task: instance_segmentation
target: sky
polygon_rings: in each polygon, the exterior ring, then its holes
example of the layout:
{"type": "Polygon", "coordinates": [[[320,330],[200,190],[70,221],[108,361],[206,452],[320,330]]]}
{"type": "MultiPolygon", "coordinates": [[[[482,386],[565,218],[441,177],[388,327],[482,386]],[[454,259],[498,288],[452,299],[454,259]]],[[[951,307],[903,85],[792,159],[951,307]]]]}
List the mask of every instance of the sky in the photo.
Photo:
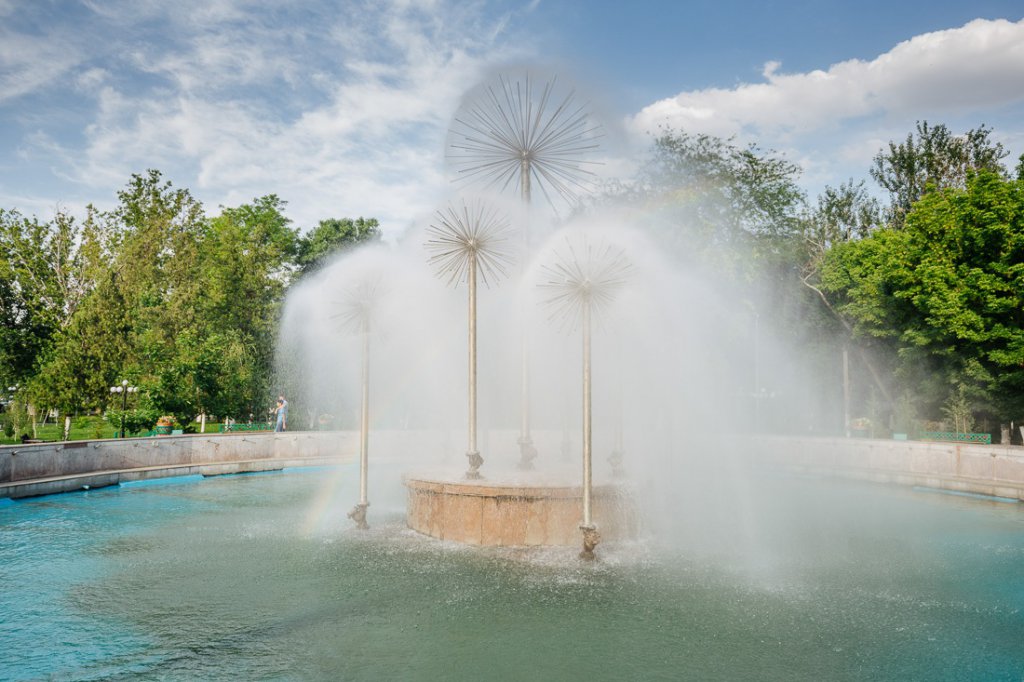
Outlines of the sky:
{"type": "Polygon", "coordinates": [[[641,158],[655,132],[667,128],[732,138],[780,153],[803,169],[799,181],[812,202],[825,186],[868,178],[872,159],[890,140],[903,140],[919,120],[946,124],[956,134],[986,124],[1009,152],[1010,167],[1024,151],[1024,8],[1018,0],[904,2],[679,0],[306,0],[0,0],[0,207],[49,220],[57,209],[83,216],[86,204],[111,209],[132,174],[153,168],[203,202],[209,215],[271,193],[284,199],[294,226],[307,230],[325,218],[376,217],[390,236],[431,215],[452,191],[451,169],[445,166],[446,135],[467,91],[505,69],[523,65],[573,84],[621,144],[612,145],[603,172],[613,176],[628,173],[627,153],[641,158]]]}

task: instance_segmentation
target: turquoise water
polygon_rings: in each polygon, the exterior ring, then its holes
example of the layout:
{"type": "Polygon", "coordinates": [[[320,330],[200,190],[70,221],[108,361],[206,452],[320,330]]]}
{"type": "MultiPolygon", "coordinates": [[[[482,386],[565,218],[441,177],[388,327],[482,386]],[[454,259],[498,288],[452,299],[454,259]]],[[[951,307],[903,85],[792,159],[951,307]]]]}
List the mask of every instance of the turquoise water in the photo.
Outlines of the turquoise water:
{"type": "Polygon", "coordinates": [[[475,550],[421,538],[404,529],[398,509],[371,508],[372,531],[360,534],[343,516],[353,500],[355,468],[169,481],[0,504],[0,680],[110,680],[125,679],[284,680],[1023,680],[1024,676],[1024,510],[1019,506],[888,488],[786,480],[766,481],[790,504],[758,514],[755,542],[694,551],[670,539],[600,546],[601,561],[581,566],[572,548],[529,551],[475,550]]]}

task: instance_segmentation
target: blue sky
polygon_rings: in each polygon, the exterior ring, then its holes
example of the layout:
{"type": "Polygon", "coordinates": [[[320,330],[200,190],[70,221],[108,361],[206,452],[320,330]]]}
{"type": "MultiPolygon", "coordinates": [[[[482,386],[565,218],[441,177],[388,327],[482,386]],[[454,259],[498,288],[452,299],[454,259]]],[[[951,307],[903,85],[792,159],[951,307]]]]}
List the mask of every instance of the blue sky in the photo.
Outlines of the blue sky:
{"type": "MultiPolygon", "coordinates": [[[[579,83],[611,127],[621,129],[635,151],[648,146],[647,132],[663,125],[754,142],[784,154],[804,169],[801,181],[813,200],[824,185],[865,178],[873,156],[888,140],[904,138],[919,118],[949,125],[956,133],[986,123],[1015,158],[1024,152],[1024,11],[1018,2],[787,2],[550,0],[305,2],[246,0],[0,0],[0,207],[48,218],[58,206],[80,215],[89,201],[108,209],[132,173],[155,167],[203,201],[211,213],[274,192],[289,202],[288,215],[303,229],[326,217],[376,216],[392,235],[431,212],[451,187],[443,159],[446,130],[465,90],[506,64],[544,65],[579,83]]],[[[606,173],[626,172],[629,162],[609,158],[606,173]]]]}

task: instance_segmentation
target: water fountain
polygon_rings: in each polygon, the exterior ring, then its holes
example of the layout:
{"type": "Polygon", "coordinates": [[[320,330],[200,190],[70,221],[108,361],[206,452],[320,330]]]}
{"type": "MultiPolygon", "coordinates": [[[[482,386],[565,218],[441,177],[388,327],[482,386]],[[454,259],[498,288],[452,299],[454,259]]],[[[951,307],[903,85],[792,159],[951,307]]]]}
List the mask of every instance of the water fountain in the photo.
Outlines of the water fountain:
{"type": "MultiPolygon", "coordinates": [[[[749,371],[724,293],[666,262],[640,214],[614,213],[549,230],[521,201],[461,199],[395,245],[355,250],[295,288],[284,315],[281,361],[292,365],[294,408],[339,415],[359,434],[359,464],[234,477],[170,479],[16,502],[0,500],[0,633],[5,655],[1,676],[13,679],[143,677],[189,679],[635,679],[1017,679],[1024,672],[1021,562],[1024,546],[1020,505],[829,481],[764,465],[759,447],[729,437],[738,388],[749,371]],[[513,228],[529,222],[535,233],[518,282],[469,294],[469,304],[436,281],[432,267],[470,286],[481,243],[506,213],[513,228]],[[568,442],[572,461],[543,456],[523,470],[522,397],[529,394],[528,438],[545,455],[568,442]],[[578,561],[581,525],[586,559],[601,538],[600,561],[578,561]],[[629,462],[603,461],[595,452],[621,453],[628,446],[629,462]],[[591,312],[604,312],[604,328],[589,329],[591,312]],[[437,247],[432,265],[422,249],[433,238],[437,247]],[[352,530],[343,518],[356,494],[352,530]],[[374,527],[365,521],[373,490],[374,527]],[[522,381],[526,347],[531,380],[522,381]]],[[[759,357],[785,358],[763,334],[759,357]]],[[[510,98],[512,84],[491,92],[510,98]]]]}
{"type": "Polygon", "coordinates": [[[343,304],[343,311],[334,316],[342,322],[342,327],[358,334],[361,340],[361,356],[360,443],[359,451],[360,477],[359,501],[348,515],[360,530],[368,530],[369,526],[366,518],[369,505],[368,494],[370,413],[370,339],[374,306],[380,298],[382,284],[378,277],[372,277],[358,284],[355,289],[349,292],[343,304]]]}
{"type": "MultiPolygon", "coordinates": [[[[580,193],[593,185],[594,173],[586,167],[596,163],[591,157],[598,152],[602,128],[590,115],[586,104],[577,101],[575,89],[559,89],[556,77],[540,83],[527,72],[517,78],[499,74],[495,82],[481,84],[469,93],[453,123],[448,144],[448,158],[456,172],[456,183],[476,184],[486,188],[517,189],[524,207],[531,208],[533,186],[539,187],[548,206],[557,212],[559,206],[574,206],[580,193]]],[[[521,324],[521,381],[520,468],[530,470],[537,453],[531,428],[531,368],[526,319],[524,314],[521,324]]],[[[524,262],[531,257],[531,222],[528,211],[521,223],[524,262]]]]}
{"type": "MultiPolygon", "coordinates": [[[[589,246],[579,253],[571,250],[549,267],[544,284],[527,275],[533,257],[531,231],[537,218],[531,210],[531,188],[537,185],[552,209],[560,202],[572,204],[592,173],[584,167],[598,148],[600,131],[572,90],[558,94],[554,78],[540,86],[528,75],[520,79],[501,77],[472,94],[455,119],[450,138],[450,157],[459,174],[457,180],[500,189],[516,187],[523,206],[517,226],[522,236],[524,266],[519,284],[520,392],[519,472],[531,472],[537,453],[531,416],[532,363],[530,299],[527,290],[540,284],[550,290],[559,314],[584,320],[582,480],[554,473],[549,459],[534,476],[501,474],[481,484],[476,438],[476,270],[478,258],[498,260],[499,254],[490,254],[478,235],[479,221],[464,210],[441,216],[441,227],[431,227],[429,245],[449,282],[465,280],[470,291],[469,386],[469,482],[419,472],[406,476],[409,527],[431,536],[484,545],[560,544],[571,540],[573,526],[583,530],[583,558],[591,559],[600,536],[593,519],[590,317],[592,307],[605,304],[612,286],[621,284],[621,252],[608,263],[597,263],[589,246]]],[[[610,481],[602,486],[599,495],[610,532],[631,532],[626,492],[610,481]]],[[[607,249],[600,255],[607,258],[614,252],[607,249]]]]}
{"type": "Polygon", "coordinates": [[[574,328],[578,322],[582,336],[583,369],[582,374],[583,396],[582,403],[583,415],[582,438],[583,442],[582,515],[583,549],[579,557],[589,560],[594,560],[594,549],[601,539],[592,515],[592,435],[592,317],[612,302],[616,290],[624,284],[630,267],[622,252],[607,245],[599,246],[584,242],[581,248],[575,248],[569,242],[564,253],[560,254],[552,264],[544,268],[549,278],[542,286],[551,292],[548,303],[565,324],[574,328]]]}

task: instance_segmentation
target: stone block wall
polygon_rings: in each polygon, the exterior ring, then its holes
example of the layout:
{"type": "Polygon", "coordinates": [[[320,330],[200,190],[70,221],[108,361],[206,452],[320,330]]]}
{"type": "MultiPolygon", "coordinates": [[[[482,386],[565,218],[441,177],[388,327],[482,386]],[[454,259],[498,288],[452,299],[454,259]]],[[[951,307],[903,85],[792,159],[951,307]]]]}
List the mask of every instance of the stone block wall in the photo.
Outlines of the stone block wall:
{"type": "Polygon", "coordinates": [[[1024,447],[1016,446],[870,439],[767,437],[752,438],[744,446],[750,450],[755,462],[769,463],[822,473],[831,473],[864,479],[937,488],[1024,500],[1024,447]]]}
{"type": "Polygon", "coordinates": [[[48,443],[7,446],[0,447],[0,497],[17,497],[75,490],[85,486],[111,485],[123,480],[198,473],[232,473],[351,460],[358,447],[358,436],[351,432],[255,432],[234,434],[202,434],[109,440],[48,443]]]}

